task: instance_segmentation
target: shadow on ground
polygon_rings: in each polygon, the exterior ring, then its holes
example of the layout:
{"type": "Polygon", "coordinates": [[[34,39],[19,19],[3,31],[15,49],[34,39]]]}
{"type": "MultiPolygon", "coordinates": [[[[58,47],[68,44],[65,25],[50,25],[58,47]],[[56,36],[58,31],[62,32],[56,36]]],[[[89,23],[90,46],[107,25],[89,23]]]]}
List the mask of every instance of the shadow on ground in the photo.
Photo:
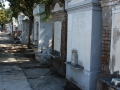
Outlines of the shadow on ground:
{"type": "MultiPolygon", "coordinates": [[[[3,33],[2,35],[0,32],[0,72],[2,72],[4,65],[5,67],[6,65],[5,70],[8,70],[4,72],[11,75],[15,75],[17,77],[14,77],[15,79],[26,78],[30,85],[33,90],[80,90],[78,89],[69,83],[68,82],[66,86],[66,81],[65,77],[60,76],[58,73],[54,72],[54,71],[50,65],[45,65],[41,64],[37,61],[33,58],[35,58],[33,50],[28,48],[26,45],[16,44],[14,44],[14,41],[10,36],[3,33]],[[20,73],[18,72],[17,74],[16,71],[19,71],[17,68],[20,69],[21,72],[24,72],[24,75],[27,77],[21,77],[23,76],[18,74],[20,73]],[[11,69],[11,70],[8,69],[12,68],[11,69]],[[72,86],[74,87],[71,87],[72,86]]],[[[8,80],[7,75],[5,79],[6,80],[8,80]]],[[[9,77],[11,78],[11,77],[13,78],[13,76],[9,77]]],[[[10,90],[12,90],[11,88],[10,90]]],[[[25,90],[24,88],[23,90],[25,90]]]]}

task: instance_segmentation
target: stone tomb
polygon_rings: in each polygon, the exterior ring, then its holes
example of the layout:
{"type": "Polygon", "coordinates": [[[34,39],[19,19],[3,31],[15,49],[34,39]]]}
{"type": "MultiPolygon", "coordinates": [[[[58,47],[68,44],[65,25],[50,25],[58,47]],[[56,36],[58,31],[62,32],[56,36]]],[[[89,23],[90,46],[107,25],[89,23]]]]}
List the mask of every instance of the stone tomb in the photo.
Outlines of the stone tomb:
{"type": "Polygon", "coordinates": [[[61,28],[63,28],[62,23],[66,20],[65,15],[66,17],[66,12],[64,10],[63,5],[61,2],[62,6],[62,8],[59,3],[56,3],[54,6],[53,10],[51,10],[52,14],[53,19],[52,17],[52,19],[54,23],[54,51],[58,52],[57,55],[60,56],[61,56],[61,47],[62,49],[61,44],[61,38],[63,34],[61,35],[63,29],[61,28]]]}
{"type": "Polygon", "coordinates": [[[22,32],[21,37],[22,35],[21,39],[21,43],[24,44],[28,44],[29,42],[29,24],[30,24],[29,20],[23,20],[22,23],[22,32]]]}
{"type": "Polygon", "coordinates": [[[102,38],[102,13],[100,5],[101,4],[97,1],[99,0],[65,0],[67,13],[68,13],[68,20],[67,45],[67,53],[66,72],[66,78],[70,81],[72,82],[80,88],[80,89],[85,90],[96,90],[96,85],[98,78],[98,77],[100,70],[101,53],[101,49],[102,45],[101,46],[102,38]],[[75,49],[77,50],[78,58],[78,64],[74,66],[70,64],[71,62],[71,50],[72,50],[75,49]]]}
{"type": "Polygon", "coordinates": [[[44,17],[44,15],[40,15],[42,16],[38,15],[43,12],[44,12],[45,8],[45,6],[41,4],[37,4],[39,5],[36,5],[33,11],[34,19],[34,42],[37,41],[37,43],[34,43],[38,46],[38,50],[40,50],[42,46],[43,47],[50,47],[51,46],[52,34],[52,27],[53,29],[52,24],[53,24],[52,21],[47,21],[49,22],[42,20],[44,17]]]}
{"type": "Polygon", "coordinates": [[[55,70],[59,72],[60,74],[65,75],[65,66],[64,62],[66,61],[66,48],[67,44],[66,46],[67,38],[66,39],[67,35],[67,28],[66,30],[67,26],[66,24],[67,20],[67,17],[66,19],[67,14],[65,10],[64,3],[60,2],[57,1],[59,0],[54,0],[54,2],[52,6],[53,6],[51,12],[52,16],[52,20],[54,24],[53,35],[53,53],[52,51],[51,55],[53,58],[53,63],[52,63],[55,70]]]}
{"type": "Polygon", "coordinates": [[[116,5],[118,6],[113,7],[112,12],[112,26],[111,41],[111,45],[110,60],[110,65],[109,66],[111,74],[113,74],[113,73],[118,71],[118,74],[120,74],[120,16],[119,18],[120,14],[120,5],[116,5]]]}
{"type": "Polygon", "coordinates": [[[34,39],[34,44],[35,48],[34,49],[36,58],[35,56],[35,58],[43,64],[48,62],[48,53],[46,52],[45,54],[41,53],[41,51],[44,52],[43,49],[46,51],[50,48],[52,47],[52,35],[53,25],[52,21],[47,21],[49,22],[42,20],[45,15],[40,15],[40,13],[44,12],[45,8],[45,5],[41,4],[36,4],[38,5],[35,5],[33,10],[34,20],[34,29],[33,33],[34,39]],[[45,59],[44,57],[45,55],[45,59]]]}
{"type": "Polygon", "coordinates": [[[29,23],[30,25],[29,17],[24,15],[25,14],[21,13],[18,15],[18,31],[21,31],[22,32],[20,37],[19,38],[22,44],[28,44],[29,40],[29,23]]]}

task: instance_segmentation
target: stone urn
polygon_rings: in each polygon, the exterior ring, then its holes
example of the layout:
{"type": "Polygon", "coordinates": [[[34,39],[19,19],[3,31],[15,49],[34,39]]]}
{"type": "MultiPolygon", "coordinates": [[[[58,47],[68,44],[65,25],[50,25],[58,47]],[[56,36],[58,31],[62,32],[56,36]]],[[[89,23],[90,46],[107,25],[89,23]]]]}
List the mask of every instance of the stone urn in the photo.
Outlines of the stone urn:
{"type": "Polygon", "coordinates": [[[77,65],[78,63],[78,51],[75,49],[73,49],[71,53],[71,64],[73,65],[77,65]]]}

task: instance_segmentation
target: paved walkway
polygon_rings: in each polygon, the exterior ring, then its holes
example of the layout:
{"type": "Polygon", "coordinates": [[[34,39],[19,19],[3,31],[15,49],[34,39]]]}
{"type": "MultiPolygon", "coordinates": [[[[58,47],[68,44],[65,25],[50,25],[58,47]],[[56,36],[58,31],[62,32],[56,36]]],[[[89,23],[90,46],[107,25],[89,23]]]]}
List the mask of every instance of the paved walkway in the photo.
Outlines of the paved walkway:
{"type": "Polygon", "coordinates": [[[7,34],[5,34],[5,33],[0,31],[0,44],[10,44],[14,42],[11,37],[7,34]]]}
{"type": "Polygon", "coordinates": [[[0,90],[64,90],[63,87],[66,83],[66,80],[64,78],[60,78],[52,74],[51,69],[46,65],[42,65],[34,59],[34,57],[33,50],[29,49],[28,49],[26,45],[15,44],[12,42],[14,42],[9,35],[6,35],[6,34],[2,32],[2,34],[0,31],[0,90]]]}
{"type": "Polygon", "coordinates": [[[11,48],[14,48],[14,44],[13,47],[10,47],[14,42],[11,37],[3,32],[0,32],[0,90],[32,90],[32,89],[28,81],[27,80],[26,76],[25,76],[23,71],[19,66],[17,63],[16,59],[14,55],[14,53],[8,51],[14,50],[13,51],[15,50],[11,48]]]}

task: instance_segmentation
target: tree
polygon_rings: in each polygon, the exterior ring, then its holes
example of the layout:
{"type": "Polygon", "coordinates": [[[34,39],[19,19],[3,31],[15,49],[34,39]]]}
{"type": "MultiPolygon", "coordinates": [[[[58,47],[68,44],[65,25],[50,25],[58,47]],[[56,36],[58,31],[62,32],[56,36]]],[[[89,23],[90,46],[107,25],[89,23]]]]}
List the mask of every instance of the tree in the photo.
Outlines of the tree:
{"type": "Polygon", "coordinates": [[[6,22],[6,23],[10,23],[12,20],[12,15],[13,13],[10,8],[9,9],[5,9],[6,17],[7,17],[6,22]]]}
{"type": "Polygon", "coordinates": [[[12,13],[10,9],[6,9],[2,8],[0,10],[0,24],[2,27],[3,28],[5,24],[10,22],[11,21],[12,13]]]}
{"type": "Polygon", "coordinates": [[[6,21],[7,17],[5,11],[5,9],[0,9],[0,23],[4,23],[6,21]]]}
{"type": "Polygon", "coordinates": [[[2,29],[7,18],[5,11],[5,9],[0,9],[0,24],[2,27],[2,29]]]}
{"type": "Polygon", "coordinates": [[[5,24],[10,22],[11,20],[12,15],[12,11],[9,9],[5,9],[5,7],[4,2],[7,0],[0,0],[0,24],[2,27],[3,28],[5,24]]]}
{"type": "Polygon", "coordinates": [[[29,32],[30,32],[29,35],[29,40],[28,47],[30,47],[30,35],[32,30],[32,26],[34,17],[33,16],[33,11],[34,5],[35,3],[39,4],[37,3],[45,4],[45,12],[41,13],[44,14],[46,14],[46,17],[44,18],[48,19],[50,16],[50,5],[51,5],[53,0],[6,0],[10,2],[10,7],[13,12],[12,16],[13,15],[15,17],[17,17],[20,12],[22,12],[27,16],[29,17],[30,21],[30,25],[29,29],[30,27],[29,32]]]}

